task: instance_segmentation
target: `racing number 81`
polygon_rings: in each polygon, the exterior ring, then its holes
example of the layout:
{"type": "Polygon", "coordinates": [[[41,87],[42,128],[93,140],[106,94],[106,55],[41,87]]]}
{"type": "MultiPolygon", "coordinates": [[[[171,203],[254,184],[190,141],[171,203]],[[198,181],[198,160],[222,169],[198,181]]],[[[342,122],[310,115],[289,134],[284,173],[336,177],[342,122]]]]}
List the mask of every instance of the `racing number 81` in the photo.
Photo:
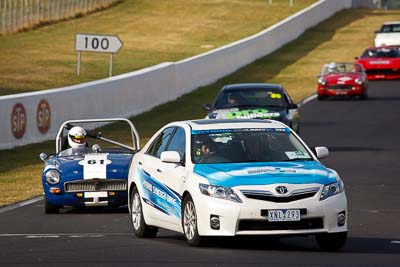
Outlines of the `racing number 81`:
{"type": "Polygon", "coordinates": [[[91,165],[98,164],[104,164],[104,160],[97,160],[99,161],[95,160],[88,160],[87,163],[91,165]]]}

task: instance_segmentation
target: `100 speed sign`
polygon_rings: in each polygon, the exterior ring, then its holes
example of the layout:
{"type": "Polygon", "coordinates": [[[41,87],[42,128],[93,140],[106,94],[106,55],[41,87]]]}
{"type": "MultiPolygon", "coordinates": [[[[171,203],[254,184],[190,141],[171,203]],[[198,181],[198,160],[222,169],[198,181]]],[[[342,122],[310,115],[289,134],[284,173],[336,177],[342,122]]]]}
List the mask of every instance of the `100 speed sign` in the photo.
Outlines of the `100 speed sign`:
{"type": "Polygon", "coordinates": [[[75,50],[80,52],[81,51],[91,52],[112,53],[117,53],[120,48],[122,47],[122,43],[118,36],[108,35],[103,35],[83,34],[76,34],[75,46],[75,50]]]}

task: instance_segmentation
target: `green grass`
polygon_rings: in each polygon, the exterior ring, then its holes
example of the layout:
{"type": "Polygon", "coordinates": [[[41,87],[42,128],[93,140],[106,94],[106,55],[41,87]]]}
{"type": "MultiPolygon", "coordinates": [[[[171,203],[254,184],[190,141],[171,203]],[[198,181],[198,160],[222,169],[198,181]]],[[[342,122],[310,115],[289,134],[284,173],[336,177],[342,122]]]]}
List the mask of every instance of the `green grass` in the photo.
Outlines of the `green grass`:
{"type": "MultiPolygon", "coordinates": [[[[316,92],[316,76],[324,63],[334,60],[339,61],[353,61],[354,56],[359,56],[365,47],[373,44],[373,30],[377,29],[385,21],[395,20],[400,16],[400,11],[368,10],[345,10],[316,27],[308,31],[295,41],[283,47],[274,53],[259,60],[222,79],[211,85],[199,89],[176,100],[155,108],[150,111],[132,118],[141,136],[142,145],[159,128],[170,121],[204,117],[207,113],[201,109],[201,104],[211,102],[220,88],[225,84],[241,82],[274,82],[283,84],[294,99],[298,101],[316,92]]],[[[0,151],[0,158],[7,159],[7,164],[0,165],[0,206],[32,197],[42,193],[40,179],[42,164],[39,160],[37,155],[41,152],[51,153],[55,150],[54,141],[21,147],[10,150],[0,151]]]]}
{"type": "Polygon", "coordinates": [[[4,95],[55,88],[99,79],[108,77],[109,56],[105,54],[93,53],[82,53],[81,76],[76,77],[77,61],[77,54],[74,50],[74,42],[76,33],[85,33],[118,35],[123,43],[123,48],[113,58],[113,75],[125,73],[167,61],[177,61],[212,49],[232,42],[255,33],[291,15],[317,0],[296,0],[294,7],[290,7],[288,0],[274,0],[271,6],[264,0],[126,0],[121,3],[109,9],[68,21],[48,25],[35,30],[7,36],[0,36],[0,61],[8,64],[0,64],[0,95],[4,95]]]}

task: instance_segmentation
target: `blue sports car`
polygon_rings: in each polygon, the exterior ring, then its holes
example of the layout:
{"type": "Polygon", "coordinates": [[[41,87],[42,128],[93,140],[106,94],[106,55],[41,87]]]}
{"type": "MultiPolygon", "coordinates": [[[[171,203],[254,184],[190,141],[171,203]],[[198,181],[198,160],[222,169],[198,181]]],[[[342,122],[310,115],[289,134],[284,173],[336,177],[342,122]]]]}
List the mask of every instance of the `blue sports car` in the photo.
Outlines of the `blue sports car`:
{"type": "Polygon", "coordinates": [[[45,213],[49,214],[54,213],[58,213],[60,208],[65,206],[80,207],[105,206],[115,207],[127,204],[127,182],[129,167],[134,153],[138,151],[140,147],[139,138],[137,131],[131,121],[123,118],[72,120],[64,122],[59,129],[56,139],[56,153],[48,156],[44,153],[40,153],[40,157],[45,163],[42,174],[42,181],[44,193],[45,205],[45,213]],[[89,129],[111,122],[118,122],[128,126],[125,131],[129,132],[129,145],[115,141],[106,137],[100,132],[86,130],[82,127],[89,129]],[[90,147],[86,141],[86,137],[97,142],[90,147]],[[78,147],[73,146],[72,139],[79,143],[78,147]],[[79,129],[77,133],[73,131],[79,129]]]}
{"type": "Polygon", "coordinates": [[[203,105],[203,109],[209,111],[205,119],[271,119],[281,121],[298,133],[300,132],[298,105],[293,102],[287,92],[281,85],[260,83],[249,83],[245,84],[233,84],[224,86],[219,93],[212,105],[208,104],[203,105]]]}

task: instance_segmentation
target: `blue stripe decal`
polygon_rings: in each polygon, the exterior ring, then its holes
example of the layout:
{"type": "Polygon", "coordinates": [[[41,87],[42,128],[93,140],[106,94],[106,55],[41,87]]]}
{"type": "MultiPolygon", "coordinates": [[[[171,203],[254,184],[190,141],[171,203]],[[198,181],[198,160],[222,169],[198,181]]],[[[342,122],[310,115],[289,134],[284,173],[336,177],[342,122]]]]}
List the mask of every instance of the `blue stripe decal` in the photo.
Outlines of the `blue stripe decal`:
{"type": "Polygon", "coordinates": [[[181,217],[181,197],[178,193],[161,183],[155,179],[148,173],[141,168],[135,168],[135,174],[138,179],[139,183],[137,185],[141,187],[142,197],[144,199],[146,199],[146,203],[151,205],[164,213],[178,218],[179,220],[181,217]]]}
{"type": "Polygon", "coordinates": [[[225,133],[252,132],[283,132],[290,133],[290,129],[286,128],[242,128],[238,129],[220,129],[200,130],[193,130],[191,131],[192,135],[207,134],[214,134],[225,133]]]}
{"type": "Polygon", "coordinates": [[[196,174],[208,179],[210,184],[228,187],[231,187],[243,185],[266,185],[282,183],[295,184],[308,184],[313,183],[325,185],[336,181],[336,174],[316,161],[304,161],[300,162],[266,162],[246,163],[196,164],[193,171],[196,174]]]}
{"type": "Polygon", "coordinates": [[[155,205],[154,203],[147,199],[143,197],[142,196],[143,201],[147,204],[155,208],[168,215],[169,215],[169,213],[161,208],[155,205]]]}

